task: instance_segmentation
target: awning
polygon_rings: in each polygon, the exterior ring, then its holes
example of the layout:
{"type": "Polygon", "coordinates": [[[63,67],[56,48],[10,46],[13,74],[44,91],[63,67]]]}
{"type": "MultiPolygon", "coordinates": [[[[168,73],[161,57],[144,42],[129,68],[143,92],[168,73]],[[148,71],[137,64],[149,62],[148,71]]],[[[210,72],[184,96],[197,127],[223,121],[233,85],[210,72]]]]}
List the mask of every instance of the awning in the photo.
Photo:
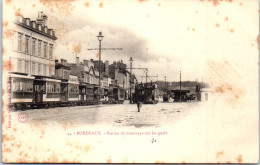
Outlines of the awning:
{"type": "Polygon", "coordinates": [[[60,84],[61,80],[54,79],[44,78],[42,79],[46,81],[59,82],[60,84]]]}
{"type": "Polygon", "coordinates": [[[17,78],[21,78],[30,79],[34,79],[34,77],[25,75],[13,74],[11,74],[11,77],[14,78],[14,77],[17,78]]]}
{"type": "Polygon", "coordinates": [[[61,84],[68,84],[68,82],[61,82],[61,84]]]}
{"type": "Polygon", "coordinates": [[[69,84],[74,84],[79,85],[79,83],[78,82],[68,81],[69,84]]]}
{"type": "Polygon", "coordinates": [[[87,84],[86,87],[89,88],[93,88],[93,85],[89,84],[87,84]]]}
{"type": "Polygon", "coordinates": [[[82,82],[78,84],[81,86],[85,86],[86,88],[87,84],[86,83],[82,83],[82,82]]]}

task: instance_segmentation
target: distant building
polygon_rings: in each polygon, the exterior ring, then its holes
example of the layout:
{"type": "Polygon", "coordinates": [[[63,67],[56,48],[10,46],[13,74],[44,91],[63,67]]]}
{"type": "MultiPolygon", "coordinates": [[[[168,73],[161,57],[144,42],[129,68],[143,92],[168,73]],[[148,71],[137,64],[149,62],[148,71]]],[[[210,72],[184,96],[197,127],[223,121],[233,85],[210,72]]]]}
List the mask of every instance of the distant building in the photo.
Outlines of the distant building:
{"type": "Polygon", "coordinates": [[[61,59],[60,62],[57,60],[55,60],[55,75],[54,77],[58,79],[65,80],[67,80],[68,82],[71,68],[68,65],[67,60],[63,59],[61,59]]]}
{"type": "MultiPolygon", "coordinates": [[[[109,61],[105,61],[104,63],[101,59],[100,63],[101,73],[103,75],[109,76],[109,61]]],[[[92,59],[89,61],[93,62],[94,66],[94,69],[98,71],[99,71],[99,60],[94,60],[92,59]]]]}
{"type": "Polygon", "coordinates": [[[200,89],[201,101],[209,101],[212,94],[212,90],[209,88],[202,88],[200,89]]]}
{"type": "Polygon", "coordinates": [[[114,62],[110,65],[109,66],[109,77],[110,75],[111,79],[114,79],[114,85],[112,82],[112,85],[116,86],[122,89],[124,89],[125,93],[125,99],[129,99],[130,97],[130,86],[132,89],[132,93],[133,93],[135,88],[134,85],[136,83],[136,79],[134,75],[131,76],[133,77],[130,77],[130,73],[127,69],[127,65],[123,63],[122,59],[121,61],[114,62]],[[131,79],[131,82],[130,80],[131,79]]]}
{"type": "Polygon", "coordinates": [[[97,102],[98,100],[98,95],[102,95],[101,96],[102,99],[104,96],[105,91],[105,87],[108,86],[109,81],[107,76],[103,76],[103,74],[100,75],[100,90],[99,87],[99,71],[95,69],[95,65],[93,61],[94,60],[83,60],[83,62],[79,62],[79,57],[76,58],[76,63],[69,63],[68,65],[71,69],[71,74],[75,75],[77,76],[80,83],[80,89],[79,87],[80,93],[86,93],[85,90],[88,93],[93,93],[94,97],[94,101],[97,102]],[[99,93],[98,91],[99,88],[99,93]]]}
{"type": "Polygon", "coordinates": [[[184,101],[186,101],[188,96],[188,93],[190,93],[190,89],[189,89],[185,87],[181,87],[181,90],[180,87],[178,87],[173,89],[172,88],[171,93],[175,96],[173,97],[175,102],[184,101]]]}
{"type": "MultiPolygon", "coordinates": [[[[82,61],[80,64],[79,59],[79,57],[76,58],[76,63],[68,63],[68,65],[71,69],[71,73],[74,75],[77,75],[80,82],[81,82],[93,85],[98,86],[99,80],[99,73],[98,71],[94,69],[94,63],[92,61],[88,60],[83,60],[83,64],[82,61]]],[[[103,79],[102,77],[101,75],[101,79],[103,79]]],[[[102,83],[101,81],[101,85],[102,87],[102,83]]]]}

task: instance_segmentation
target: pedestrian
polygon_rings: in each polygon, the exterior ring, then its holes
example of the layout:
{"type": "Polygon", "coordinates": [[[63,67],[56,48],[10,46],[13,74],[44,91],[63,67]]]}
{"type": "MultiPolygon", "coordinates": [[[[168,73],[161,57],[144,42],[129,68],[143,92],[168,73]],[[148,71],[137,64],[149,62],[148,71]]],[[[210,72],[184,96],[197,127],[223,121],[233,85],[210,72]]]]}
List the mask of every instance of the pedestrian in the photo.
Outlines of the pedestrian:
{"type": "Polygon", "coordinates": [[[140,111],[142,104],[142,99],[140,95],[139,95],[136,97],[137,101],[136,99],[137,103],[138,112],[140,112],[140,111]]]}

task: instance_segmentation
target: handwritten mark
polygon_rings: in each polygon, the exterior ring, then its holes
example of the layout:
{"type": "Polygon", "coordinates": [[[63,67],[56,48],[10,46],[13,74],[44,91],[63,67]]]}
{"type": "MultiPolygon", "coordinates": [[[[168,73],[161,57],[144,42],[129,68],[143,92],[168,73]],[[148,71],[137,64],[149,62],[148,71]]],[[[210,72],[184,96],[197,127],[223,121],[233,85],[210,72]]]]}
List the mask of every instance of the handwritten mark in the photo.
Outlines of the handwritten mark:
{"type": "Polygon", "coordinates": [[[156,139],[153,138],[151,142],[152,144],[156,142],[156,139]]]}

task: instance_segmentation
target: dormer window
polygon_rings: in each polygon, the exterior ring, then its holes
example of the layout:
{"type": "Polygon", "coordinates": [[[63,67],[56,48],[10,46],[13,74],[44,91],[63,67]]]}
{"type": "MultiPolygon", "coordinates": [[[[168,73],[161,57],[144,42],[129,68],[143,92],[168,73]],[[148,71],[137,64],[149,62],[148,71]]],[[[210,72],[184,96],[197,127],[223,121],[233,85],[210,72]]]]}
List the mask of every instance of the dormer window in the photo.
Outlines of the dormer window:
{"type": "Polygon", "coordinates": [[[30,26],[30,19],[28,17],[26,20],[26,25],[29,26],[30,26]]]}
{"type": "Polygon", "coordinates": [[[47,33],[47,27],[45,27],[44,30],[45,33],[47,33]]]}
{"type": "Polygon", "coordinates": [[[47,30],[49,31],[49,35],[51,35],[52,37],[53,33],[53,30],[51,29],[47,30]]]}
{"type": "Polygon", "coordinates": [[[40,25],[38,25],[38,29],[41,31],[42,30],[42,26],[40,25]]]}
{"type": "Polygon", "coordinates": [[[32,21],[32,27],[35,28],[36,26],[36,25],[35,21],[32,21]]]}

